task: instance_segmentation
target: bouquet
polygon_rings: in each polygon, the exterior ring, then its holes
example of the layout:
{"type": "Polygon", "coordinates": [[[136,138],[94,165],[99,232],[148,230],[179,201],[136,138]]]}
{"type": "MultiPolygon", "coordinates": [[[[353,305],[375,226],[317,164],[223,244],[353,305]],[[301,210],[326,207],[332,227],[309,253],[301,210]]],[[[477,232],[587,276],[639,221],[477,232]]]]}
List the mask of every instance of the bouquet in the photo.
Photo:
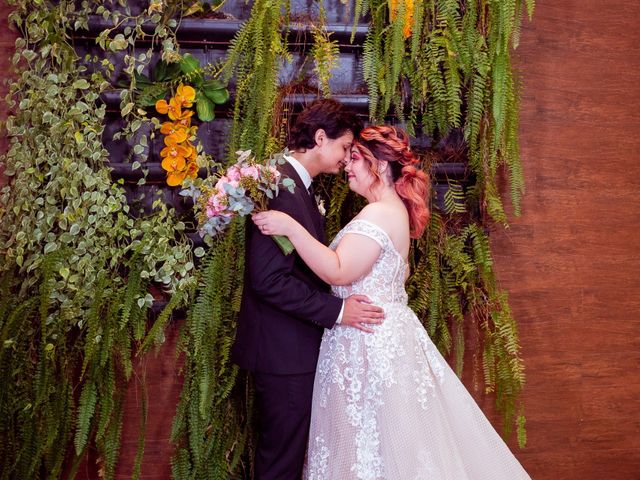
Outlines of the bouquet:
{"type": "MultiPolygon", "coordinates": [[[[223,232],[235,216],[246,216],[254,212],[266,211],[268,201],[278,195],[280,187],[286,188],[293,194],[295,184],[293,180],[282,176],[275,166],[285,162],[282,154],[273,156],[263,164],[256,162],[249,150],[236,152],[238,160],[221,175],[210,176],[203,180],[197,180],[193,182],[185,189],[180,192],[181,195],[193,198],[199,232],[205,239],[214,237],[223,232]]],[[[286,236],[271,236],[286,256],[295,249],[286,236]]]]}

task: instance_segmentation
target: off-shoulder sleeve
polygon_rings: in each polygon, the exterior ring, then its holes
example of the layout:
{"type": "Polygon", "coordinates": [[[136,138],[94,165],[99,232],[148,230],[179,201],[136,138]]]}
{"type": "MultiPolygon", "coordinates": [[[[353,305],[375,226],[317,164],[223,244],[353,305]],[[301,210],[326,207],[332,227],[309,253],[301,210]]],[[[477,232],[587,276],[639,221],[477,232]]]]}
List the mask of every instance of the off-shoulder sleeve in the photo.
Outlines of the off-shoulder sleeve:
{"type": "Polygon", "coordinates": [[[387,247],[390,240],[388,234],[379,226],[367,220],[355,219],[350,222],[342,231],[343,235],[350,234],[357,234],[365,236],[374,240],[384,249],[387,247]]]}

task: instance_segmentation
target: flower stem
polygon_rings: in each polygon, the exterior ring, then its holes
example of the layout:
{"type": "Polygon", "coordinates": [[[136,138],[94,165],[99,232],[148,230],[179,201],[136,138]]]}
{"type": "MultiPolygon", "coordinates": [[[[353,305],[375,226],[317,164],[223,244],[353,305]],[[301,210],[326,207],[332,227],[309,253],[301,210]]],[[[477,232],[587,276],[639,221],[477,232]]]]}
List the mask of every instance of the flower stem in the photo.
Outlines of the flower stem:
{"type": "Polygon", "coordinates": [[[281,235],[272,235],[271,237],[280,248],[285,255],[291,254],[295,249],[293,245],[289,239],[285,236],[281,235]]]}

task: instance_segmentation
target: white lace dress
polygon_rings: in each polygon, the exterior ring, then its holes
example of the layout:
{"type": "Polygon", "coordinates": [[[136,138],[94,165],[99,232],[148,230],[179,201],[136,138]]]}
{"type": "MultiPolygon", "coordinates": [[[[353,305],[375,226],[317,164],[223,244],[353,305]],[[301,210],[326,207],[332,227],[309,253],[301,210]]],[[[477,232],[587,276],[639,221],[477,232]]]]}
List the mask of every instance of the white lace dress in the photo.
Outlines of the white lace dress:
{"type": "Polygon", "coordinates": [[[345,298],[352,294],[363,294],[385,309],[385,320],[372,335],[353,328],[338,326],[325,332],[321,346],[314,388],[311,425],[304,478],[310,480],[508,480],[530,479],[526,473],[433,344],[417,317],[408,306],[404,284],[406,264],[386,233],[373,223],[357,219],[351,222],[336,236],[330,247],[334,249],[346,233],[354,233],[367,236],[378,242],[383,250],[370,273],[348,286],[333,287],[334,295],[345,298]]]}

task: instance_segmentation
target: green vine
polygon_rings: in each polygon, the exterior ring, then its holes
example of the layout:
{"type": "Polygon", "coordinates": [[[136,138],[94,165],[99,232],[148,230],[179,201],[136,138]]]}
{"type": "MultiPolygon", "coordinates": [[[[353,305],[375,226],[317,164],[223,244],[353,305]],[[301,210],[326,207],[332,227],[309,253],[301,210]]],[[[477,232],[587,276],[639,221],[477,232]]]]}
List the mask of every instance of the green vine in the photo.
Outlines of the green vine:
{"type": "MultiPolygon", "coordinates": [[[[2,159],[10,182],[0,190],[0,273],[2,292],[0,363],[4,387],[0,400],[2,416],[0,457],[3,466],[0,478],[48,478],[73,477],[89,445],[97,447],[99,468],[105,478],[113,478],[119,452],[124,388],[133,371],[132,354],[158,340],[162,323],[147,328],[147,312],[156,300],[148,291],[151,286],[172,296],[157,322],[163,322],[174,308],[185,303],[191,285],[193,265],[190,245],[182,235],[185,227],[163,203],[156,200],[153,214],[131,217],[123,187],[110,179],[109,154],[102,144],[105,108],[97,99],[108,87],[113,64],[76,56],[70,33],[86,25],[89,7],[77,11],[74,2],[14,1],[10,20],[20,31],[12,64],[21,73],[10,89],[10,105],[15,111],[5,123],[11,147],[2,159]]],[[[118,37],[108,40],[104,37],[105,46],[117,52],[118,37]]],[[[143,441],[137,456],[141,458],[143,441]]]]}

